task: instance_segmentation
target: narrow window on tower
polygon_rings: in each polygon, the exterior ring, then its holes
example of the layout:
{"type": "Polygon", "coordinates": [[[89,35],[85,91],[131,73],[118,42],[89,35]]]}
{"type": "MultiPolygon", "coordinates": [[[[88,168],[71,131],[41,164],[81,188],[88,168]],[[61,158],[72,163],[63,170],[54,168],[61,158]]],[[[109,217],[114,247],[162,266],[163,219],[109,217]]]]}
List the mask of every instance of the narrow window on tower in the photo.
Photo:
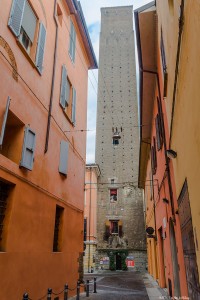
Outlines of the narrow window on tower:
{"type": "Polygon", "coordinates": [[[119,233],[118,222],[119,221],[112,221],[111,219],[110,224],[111,235],[112,234],[118,234],[119,233]]]}
{"type": "Polygon", "coordinates": [[[54,230],[54,237],[53,248],[53,252],[61,252],[62,245],[62,232],[63,218],[64,208],[60,207],[61,206],[56,205],[55,223],[54,230]]]}
{"type": "Polygon", "coordinates": [[[113,203],[117,201],[117,189],[110,189],[110,202],[113,203]]]}

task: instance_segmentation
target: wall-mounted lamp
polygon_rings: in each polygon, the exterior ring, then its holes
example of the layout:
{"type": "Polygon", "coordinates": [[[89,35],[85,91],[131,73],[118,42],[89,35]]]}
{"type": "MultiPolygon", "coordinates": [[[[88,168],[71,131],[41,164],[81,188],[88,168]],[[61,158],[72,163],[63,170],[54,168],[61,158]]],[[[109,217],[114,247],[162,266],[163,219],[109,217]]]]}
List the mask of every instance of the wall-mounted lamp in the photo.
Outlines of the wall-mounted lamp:
{"type": "Polygon", "coordinates": [[[163,198],[163,202],[167,204],[169,204],[169,200],[165,198],[163,198]]]}
{"type": "Polygon", "coordinates": [[[168,158],[173,159],[177,157],[177,152],[173,151],[175,150],[169,149],[167,151],[166,149],[167,156],[168,158]]]}

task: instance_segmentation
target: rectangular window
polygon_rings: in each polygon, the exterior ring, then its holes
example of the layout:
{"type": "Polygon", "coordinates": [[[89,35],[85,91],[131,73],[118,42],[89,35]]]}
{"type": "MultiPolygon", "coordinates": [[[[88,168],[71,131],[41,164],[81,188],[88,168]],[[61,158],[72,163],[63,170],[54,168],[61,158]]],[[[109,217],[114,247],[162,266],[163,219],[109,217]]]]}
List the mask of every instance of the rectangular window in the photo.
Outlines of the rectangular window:
{"type": "Polygon", "coordinates": [[[75,62],[75,56],[76,40],[76,33],[73,22],[70,19],[70,39],[69,50],[69,54],[73,62],[75,62]]]}
{"type": "Polygon", "coordinates": [[[161,29],[161,34],[160,49],[161,53],[162,65],[163,69],[164,83],[164,91],[163,96],[166,97],[167,95],[167,89],[168,75],[167,71],[166,58],[164,44],[162,31],[161,29]]]}
{"type": "Polygon", "coordinates": [[[110,202],[113,203],[117,201],[117,189],[110,189],[110,202]]]}
{"type": "Polygon", "coordinates": [[[19,164],[20,162],[22,150],[23,141],[24,129],[24,125],[9,109],[10,98],[8,97],[7,103],[4,114],[3,122],[1,130],[0,143],[0,153],[4,156],[16,163],[19,164]]]}
{"type": "Polygon", "coordinates": [[[31,57],[32,60],[35,60],[35,64],[40,74],[42,73],[43,65],[44,49],[46,37],[46,30],[43,24],[40,22],[40,26],[38,38],[37,42],[35,39],[37,28],[38,19],[30,4],[28,0],[13,0],[9,18],[8,25],[16,37],[25,50],[31,57]],[[31,47],[35,44],[35,47],[31,47]]]}
{"type": "Polygon", "coordinates": [[[151,148],[151,160],[152,172],[154,176],[156,174],[157,166],[157,160],[156,149],[156,145],[155,138],[153,138],[153,146],[151,148]]]}
{"type": "Polygon", "coordinates": [[[156,126],[156,133],[157,147],[158,151],[162,148],[163,142],[163,123],[162,112],[161,105],[159,101],[159,100],[158,96],[157,99],[158,113],[155,120],[156,126]]]}
{"type": "Polygon", "coordinates": [[[10,209],[9,208],[10,205],[9,196],[11,192],[12,185],[10,185],[2,181],[0,181],[0,251],[5,251],[6,249],[6,245],[7,229],[9,213],[10,209]]]}
{"type": "Polygon", "coordinates": [[[54,230],[54,237],[53,248],[53,252],[61,252],[62,244],[62,230],[63,220],[64,208],[60,207],[61,206],[56,205],[55,223],[54,230]]]}
{"type": "Polygon", "coordinates": [[[119,230],[118,225],[118,221],[110,221],[110,226],[111,234],[118,234],[119,230]]]}
{"type": "Polygon", "coordinates": [[[60,143],[60,155],[59,168],[59,172],[64,175],[67,175],[68,163],[69,144],[67,141],[62,140],[60,143]]]}
{"type": "Polygon", "coordinates": [[[66,115],[73,125],[75,126],[76,120],[76,91],[71,82],[70,81],[69,77],[67,75],[67,70],[64,64],[62,67],[62,70],[61,85],[60,98],[60,105],[62,106],[63,110],[66,114],[66,115]]]}

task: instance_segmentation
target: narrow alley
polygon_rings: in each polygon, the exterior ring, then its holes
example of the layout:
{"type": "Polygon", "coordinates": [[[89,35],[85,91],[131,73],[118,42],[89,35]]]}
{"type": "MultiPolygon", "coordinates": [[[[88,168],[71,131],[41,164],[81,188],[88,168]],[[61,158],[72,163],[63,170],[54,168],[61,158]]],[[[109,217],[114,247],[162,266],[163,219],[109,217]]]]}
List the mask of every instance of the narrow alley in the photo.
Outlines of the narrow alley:
{"type": "MultiPolygon", "coordinates": [[[[85,274],[84,278],[86,283],[88,279],[90,283],[89,288],[89,296],[90,297],[86,296],[86,292],[80,294],[79,299],[98,300],[133,300],[144,300],[165,299],[169,299],[164,289],[159,288],[158,284],[152,278],[148,273],[141,273],[137,271],[118,271],[114,272],[110,271],[101,271],[95,274],[85,274]],[[96,278],[96,289],[97,293],[94,293],[94,278],[96,278]]],[[[69,300],[77,299],[77,295],[74,297],[69,300]]]]}

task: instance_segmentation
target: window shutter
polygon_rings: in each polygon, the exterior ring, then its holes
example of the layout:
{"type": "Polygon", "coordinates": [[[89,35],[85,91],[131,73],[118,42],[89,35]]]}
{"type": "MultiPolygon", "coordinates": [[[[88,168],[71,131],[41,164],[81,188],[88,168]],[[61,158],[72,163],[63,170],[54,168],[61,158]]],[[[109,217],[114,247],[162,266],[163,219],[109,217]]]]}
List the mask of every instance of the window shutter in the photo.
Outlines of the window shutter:
{"type": "Polygon", "coordinates": [[[29,169],[27,170],[31,170],[33,169],[33,165],[35,148],[36,134],[28,127],[26,127],[25,130],[23,147],[22,152],[22,156],[20,164],[20,166],[29,169]]]}
{"type": "Polygon", "coordinates": [[[70,21],[70,39],[69,52],[72,59],[73,47],[73,24],[71,20],[70,21]]]}
{"type": "Polygon", "coordinates": [[[74,26],[73,27],[73,42],[72,40],[73,45],[73,49],[72,56],[73,62],[75,62],[75,57],[76,43],[76,32],[74,26]]]}
{"type": "Polygon", "coordinates": [[[24,10],[26,0],[13,0],[12,6],[8,23],[8,25],[16,36],[18,37],[20,34],[20,32],[22,21],[24,10]]]}
{"type": "Polygon", "coordinates": [[[0,140],[0,146],[2,146],[3,142],[3,141],[5,130],[7,119],[9,109],[10,103],[10,97],[8,96],[7,100],[6,109],[4,115],[2,127],[1,131],[0,140]]]}
{"type": "Polygon", "coordinates": [[[38,41],[37,49],[36,60],[36,64],[37,68],[41,75],[43,68],[43,64],[44,52],[46,37],[46,30],[43,24],[41,23],[40,22],[40,27],[38,41]]]}
{"type": "Polygon", "coordinates": [[[25,4],[24,12],[22,21],[22,25],[21,25],[26,33],[30,39],[33,44],[35,32],[37,20],[36,16],[31,7],[28,1],[26,1],[25,4]]]}
{"type": "Polygon", "coordinates": [[[76,91],[74,87],[72,91],[73,92],[72,107],[72,122],[75,127],[76,119],[76,91]]]}
{"type": "Polygon", "coordinates": [[[155,120],[156,124],[156,134],[157,146],[158,152],[161,148],[161,141],[160,136],[161,138],[161,134],[160,121],[158,113],[155,120]]]}
{"type": "Polygon", "coordinates": [[[62,69],[61,87],[60,98],[60,102],[61,106],[65,109],[66,105],[66,96],[67,90],[66,92],[67,88],[67,71],[65,66],[63,64],[62,69]]]}
{"type": "Polygon", "coordinates": [[[68,160],[69,144],[69,143],[63,140],[62,140],[60,144],[60,159],[59,168],[59,172],[64,175],[67,175],[68,160]]]}

